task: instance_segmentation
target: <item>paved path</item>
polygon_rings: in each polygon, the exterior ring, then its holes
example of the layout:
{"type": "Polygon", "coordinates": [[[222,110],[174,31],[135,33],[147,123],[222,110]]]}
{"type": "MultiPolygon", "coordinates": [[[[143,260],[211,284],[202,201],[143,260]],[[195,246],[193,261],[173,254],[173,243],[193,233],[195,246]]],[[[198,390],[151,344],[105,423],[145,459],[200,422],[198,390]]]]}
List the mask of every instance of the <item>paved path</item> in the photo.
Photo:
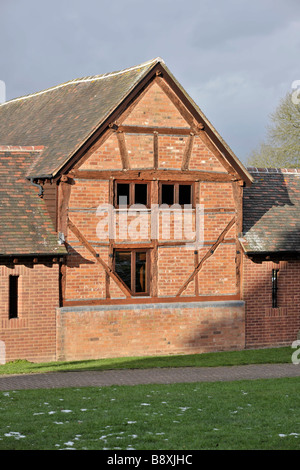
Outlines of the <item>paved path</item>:
{"type": "Polygon", "coordinates": [[[197,382],[207,382],[240,380],[263,379],[289,377],[300,377],[300,365],[290,364],[249,365],[245,366],[217,367],[190,367],[124,370],[90,371],[66,372],[5,376],[0,377],[0,390],[5,391],[11,390],[73,387],[123,385],[152,384],[163,384],[197,382]]]}

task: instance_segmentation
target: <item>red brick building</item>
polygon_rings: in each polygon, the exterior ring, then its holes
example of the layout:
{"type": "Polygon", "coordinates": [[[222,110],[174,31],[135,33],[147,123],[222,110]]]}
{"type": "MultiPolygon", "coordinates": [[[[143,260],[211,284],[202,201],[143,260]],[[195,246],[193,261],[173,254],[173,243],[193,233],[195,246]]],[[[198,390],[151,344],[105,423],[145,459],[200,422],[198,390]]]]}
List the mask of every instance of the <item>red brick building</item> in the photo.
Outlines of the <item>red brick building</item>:
{"type": "Polygon", "coordinates": [[[170,72],[162,60],[158,58],[142,65],[114,73],[75,80],[40,92],[3,103],[0,107],[0,302],[0,339],[5,347],[7,361],[22,358],[32,361],[65,360],[120,356],[191,353],[292,344],[300,328],[298,215],[299,187],[297,172],[247,170],[170,72]]]}

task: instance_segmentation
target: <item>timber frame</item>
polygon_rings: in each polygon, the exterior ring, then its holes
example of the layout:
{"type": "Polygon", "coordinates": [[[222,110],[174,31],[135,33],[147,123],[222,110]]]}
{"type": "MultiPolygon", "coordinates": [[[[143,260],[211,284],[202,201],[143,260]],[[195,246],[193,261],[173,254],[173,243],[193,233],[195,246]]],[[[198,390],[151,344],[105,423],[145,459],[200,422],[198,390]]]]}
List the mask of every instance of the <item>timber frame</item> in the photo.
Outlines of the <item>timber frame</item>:
{"type": "MultiPolygon", "coordinates": [[[[56,209],[57,231],[63,233],[67,242],[69,228],[82,245],[88,250],[105,273],[106,279],[106,298],[102,300],[80,301],[69,301],[65,299],[66,264],[61,264],[62,306],[115,303],[172,302],[181,301],[236,300],[241,298],[241,248],[238,241],[238,235],[242,230],[242,199],[243,185],[251,185],[251,177],[239,162],[231,153],[215,131],[162,63],[158,63],[130,94],[90,136],[50,180],[57,187],[56,196],[56,209]],[[160,183],[165,182],[183,182],[190,183],[205,182],[232,183],[235,202],[235,215],[227,226],[223,227],[218,238],[212,243],[203,243],[210,248],[201,260],[196,249],[194,253],[194,270],[184,281],[176,296],[164,299],[158,296],[157,278],[158,247],[163,246],[179,246],[187,242],[176,241],[160,242],[156,239],[152,239],[137,247],[150,249],[151,264],[150,281],[150,296],[136,298],[120,278],[114,271],[113,254],[115,249],[136,249],[136,244],[115,243],[112,239],[108,242],[109,250],[109,263],[104,262],[96,250],[75,225],[69,217],[68,208],[71,189],[75,179],[82,180],[109,181],[109,200],[115,204],[115,185],[117,181],[126,182],[147,182],[151,188],[148,195],[150,204],[159,204],[160,183]],[[236,295],[200,296],[197,275],[207,260],[222,243],[236,243],[236,272],[237,276],[236,287],[236,295]],[[139,126],[125,125],[122,122],[154,83],[158,84],[188,124],[186,127],[139,126]],[[122,170],[84,170],[80,168],[93,152],[102,145],[112,134],[116,135],[122,163],[122,170]],[[131,168],[125,138],[126,134],[153,135],[153,167],[149,169],[141,168],[131,168]],[[180,170],[159,168],[158,159],[159,150],[158,139],[159,135],[183,136],[187,137],[180,170]],[[197,135],[223,166],[224,172],[203,171],[190,169],[189,164],[196,135],[197,135]],[[114,281],[126,297],[125,299],[112,299],[110,293],[110,280],[114,281]],[[195,296],[181,296],[188,285],[195,278],[195,296]],[[237,237],[226,239],[226,234],[235,223],[237,237]]],[[[199,201],[199,193],[193,189],[193,208],[199,201]]],[[[215,212],[230,212],[226,207],[222,209],[214,209],[215,212]]],[[[47,180],[37,177],[37,182],[44,185],[47,180]]]]}
{"type": "MultiPolygon", "coordinates": [[[[153,67],[132,91],[111,113],[87,139],[78,149],[71,154],[67,162],[55,171],[51,176],[43,177],[36,175],[35,180],[48,178],[59,179],[61,175],[66,174],[72,169],[78,168],[93,151],[103,143],[112,132],[117,130],[123,133],[126,128],[118,127],[122,124],[118,121],[122,115],[123,121],[136,104],[144,95],[147,91],[149,87],[155,81],[167,95],[184,118],[189,124],[191,128],[179,129],[184,135],[191,134],[199,135],[207,146],[221,161],[230,174],[235,175],[249,187],[253,180],[252,176],[247,171],[223,141],[211,124],[208,122],[203,114],[177,81],[162,61],[158,61],[153,67]]],[[[146,130],[143,125],[143,132],[153,132],[155,136],[161,130],[151,127],[146,130]]],[[[131,132],[141,132],[141,126],[130,126],[131,132]]],[[[122,137],[119,136],[119,145],[122,145],[122,137]]],[[[162,129],[166,132],[166,127],[162,129]]],[[[173,129],[173,133],[178,131],[173,129]]]]}

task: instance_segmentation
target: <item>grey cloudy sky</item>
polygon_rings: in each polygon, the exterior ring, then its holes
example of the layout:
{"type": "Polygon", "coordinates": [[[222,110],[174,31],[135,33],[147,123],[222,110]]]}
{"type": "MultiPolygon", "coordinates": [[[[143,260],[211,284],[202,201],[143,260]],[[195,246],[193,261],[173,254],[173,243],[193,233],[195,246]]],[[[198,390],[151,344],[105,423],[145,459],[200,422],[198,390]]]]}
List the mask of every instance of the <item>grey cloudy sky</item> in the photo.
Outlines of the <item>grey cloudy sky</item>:
{"type": "Polygon", "coordinates": [[[158,56],[162,57],[172,72],[200,107],[240,159],[244,162],[252,149],[264,138],[269,116],[286,92],[291,91],[292,82],[300,79],[299,61],[300,39],[300,0],[188,0],[112,0],[0,0],[0,16],[1,20],[0,37],[0,80],[5,81],[7,99],[41,90],[75,78],[115,71],[141,63],[158,56]]]}

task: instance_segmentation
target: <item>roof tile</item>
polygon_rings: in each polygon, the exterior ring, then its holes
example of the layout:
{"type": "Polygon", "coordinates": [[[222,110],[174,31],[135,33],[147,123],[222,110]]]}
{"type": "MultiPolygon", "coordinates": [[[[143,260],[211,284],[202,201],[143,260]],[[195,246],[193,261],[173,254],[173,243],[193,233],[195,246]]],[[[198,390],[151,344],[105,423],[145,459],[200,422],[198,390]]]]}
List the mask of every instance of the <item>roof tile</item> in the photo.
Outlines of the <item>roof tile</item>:
{"type": "Polygon", "coordinates": [[[66,250],[64,246],[58,244],[57,236],[43,200],[38,197],[36,190],[25,177],[26,172],[39,153],[33,150],[23,149],[3,151],[3,146],[0,150],[0,256],[13,255],[26,255],[30,254],[43,255],[65,254],[66,250]]]}
{"type": "Polygon", "coordinates": [[[243,213],[243,245],[246,252],[262,253],[283,252],[300,252],[300,175],[297,169],[261,169],[247,168],[254,177],[254,181],[251,187],[244,189],[243,213]]]}

